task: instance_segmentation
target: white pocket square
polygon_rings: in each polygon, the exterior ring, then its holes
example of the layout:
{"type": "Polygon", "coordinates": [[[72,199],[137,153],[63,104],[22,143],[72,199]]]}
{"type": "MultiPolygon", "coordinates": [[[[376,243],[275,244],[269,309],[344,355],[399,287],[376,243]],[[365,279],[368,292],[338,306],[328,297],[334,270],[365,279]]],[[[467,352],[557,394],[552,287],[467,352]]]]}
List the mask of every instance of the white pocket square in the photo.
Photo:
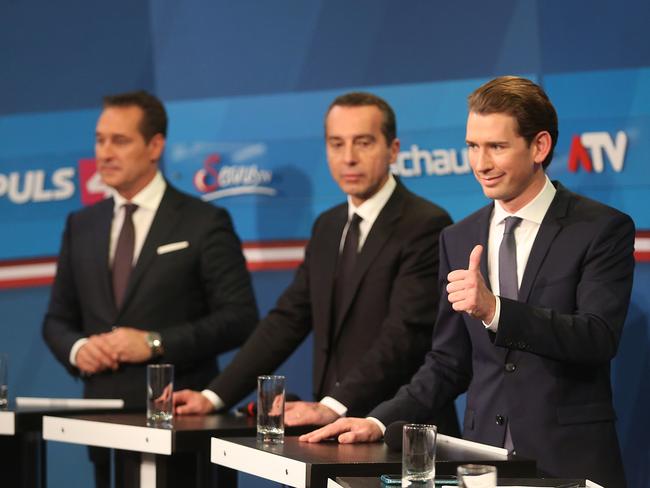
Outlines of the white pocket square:
{"type": "Polygon", "coordinates": [[[184,249],[190,246],[188,241],[181,241],[172,243],[162,245],[157,248],[157,254],[160,255],[180,250],[184,249]]]}

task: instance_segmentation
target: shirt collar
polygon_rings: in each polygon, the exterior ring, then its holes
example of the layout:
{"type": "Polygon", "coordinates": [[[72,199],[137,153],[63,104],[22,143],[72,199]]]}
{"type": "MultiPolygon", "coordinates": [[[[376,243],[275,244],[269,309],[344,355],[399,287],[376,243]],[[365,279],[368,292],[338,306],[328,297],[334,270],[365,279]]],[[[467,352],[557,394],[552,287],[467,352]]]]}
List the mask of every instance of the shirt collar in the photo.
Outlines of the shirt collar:
{"type": "Polygon", "coordinates": [[[114,212],[117,213],[122,206],[128,202],[136,204],[140,208],[144,208],[149,210],[156,211],[161,201],[166,188],[166,183],[160,171],[158,171],[152,180],[139,192],[130,200],[126,199],[115,190],[112,191],[112,195],[114,200],[114,212]]]}
{"type": "Polygon", "coordinates": [[[495,202],[494,209],[494,214],[493,223],[500,224],[506,217],[515,216],[533,222],[540,225],[556,193],[556,189],[545,174],[545,184],[541,191],[536,196],[533,200],[513,214],[508,213],[499,202],[495,202]]]}
{"type": "Polygon", "coordinates": [[[348,194],[348,221],[354,213],[358,214],[365,222],[373,223],[389,199],[396,187],[396,181],[392,174],[389,173],[388,179],[381,189],[372,196],[357,207],[352,203],[352,199],[348,194]]]}

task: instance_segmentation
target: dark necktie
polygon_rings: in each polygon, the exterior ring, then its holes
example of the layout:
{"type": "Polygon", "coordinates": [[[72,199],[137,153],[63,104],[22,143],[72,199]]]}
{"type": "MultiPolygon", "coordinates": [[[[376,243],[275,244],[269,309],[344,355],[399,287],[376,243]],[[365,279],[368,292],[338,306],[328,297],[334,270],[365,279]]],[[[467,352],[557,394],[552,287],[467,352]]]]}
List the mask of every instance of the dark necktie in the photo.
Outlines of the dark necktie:
{"type": "Polygon", "coordinates": [[[115,251],[112,274],[113,282],[113,289],[115,301],[118,308],[122,305],[133,263],[135,236],[135,231],[132,216],[139,206],[129,203],[124,205],[124,221],[118,239],[115,251]]]}
{"type": "Polygon", "coordinates": [[[339,256],[336,273],[335,310],[334,318],[338,318],[342,305],[343,298],[345,295],[345,291],[352,276],[358,253],[359,239],[360,234],[359,227],[362,218],[354,213],[349,223],[342,251],[339,256]]]}
{"type": "MultiPolygon", "coordinates": [[[[514,233],[514,229],[521,223],[522,219],[518,217],[507,217],[505,220],[505,226],[502,241],[499,250],[499,295],[502,297],[517,300],[518,296],[518,279],[517,272],[516,243],[514,233]]],[[[507,422],[504,443],[504,447],[511,453],[514,449],[513,442],[509,422],[507,422]]]]}
{"type": "Polygon", "coordinates": [[[505,225],[503,237],[499,250],[499,296],[515,300],[518,298],[518,283],[517,268],[516,245],[514,233],[514,229],[521,223],[522,219],[518,217],[507,217],[505,220],[505,225]]]}

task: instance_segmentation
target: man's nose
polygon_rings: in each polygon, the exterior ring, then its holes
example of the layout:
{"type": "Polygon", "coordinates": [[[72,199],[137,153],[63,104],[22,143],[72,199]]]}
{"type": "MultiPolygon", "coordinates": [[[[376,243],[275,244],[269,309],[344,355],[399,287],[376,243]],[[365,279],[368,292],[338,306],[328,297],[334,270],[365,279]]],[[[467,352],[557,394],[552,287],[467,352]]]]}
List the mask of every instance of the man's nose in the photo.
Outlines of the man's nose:
{"type": "Polygon", "coordinates": [[[354,144],[349,144],[345,146],[344,151],[343,157],[346,164],[355,164],[357,161],[357,156],[354,144]]]}
{"type": "Polygon", "coordinates": [[[481,172],[489,170],[492,166],[492,162],[490,157],[488,153],[485,149],[480,148],[476,150],[474,157],[474,170],[481,172]]]}
{"type": "Polygon", "coordinates": [[[111,144],[107,142],[97,142],[95,146],[96,159],[101,159],[103,160],[113,158],[114,154],[113,148],[111,144]]]}

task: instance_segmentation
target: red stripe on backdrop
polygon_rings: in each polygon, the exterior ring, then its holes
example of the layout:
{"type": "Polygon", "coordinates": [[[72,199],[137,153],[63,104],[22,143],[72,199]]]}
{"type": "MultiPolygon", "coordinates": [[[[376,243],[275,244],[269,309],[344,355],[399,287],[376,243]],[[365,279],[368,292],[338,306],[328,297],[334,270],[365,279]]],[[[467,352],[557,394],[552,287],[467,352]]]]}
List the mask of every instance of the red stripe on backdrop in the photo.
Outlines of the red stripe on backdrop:
{"type": "MultiPolygon", "coordinates": [[[[301,255],[307,240],[279,240],[275,241],[248,241],[243,243],[244,253],[261,253],[247,262],[247,267],[251,272],[266,271],[278,271],[295,269],[302,261],[301,255]]],[[[40,257],[36,258],[10,260],[0,262],[0,289],[13,289],[51,285],[54,278],[54,271],[47,266],[39,268],[40,265],[51,265],[56,263],[56,257],[40,257]],[[38,267],[38,272],[34,272],[34,267],[38,267]]],[[[639,263],[650,262],[650,230],[640,230],[636,233],[634,258],[639,263]]]]}

